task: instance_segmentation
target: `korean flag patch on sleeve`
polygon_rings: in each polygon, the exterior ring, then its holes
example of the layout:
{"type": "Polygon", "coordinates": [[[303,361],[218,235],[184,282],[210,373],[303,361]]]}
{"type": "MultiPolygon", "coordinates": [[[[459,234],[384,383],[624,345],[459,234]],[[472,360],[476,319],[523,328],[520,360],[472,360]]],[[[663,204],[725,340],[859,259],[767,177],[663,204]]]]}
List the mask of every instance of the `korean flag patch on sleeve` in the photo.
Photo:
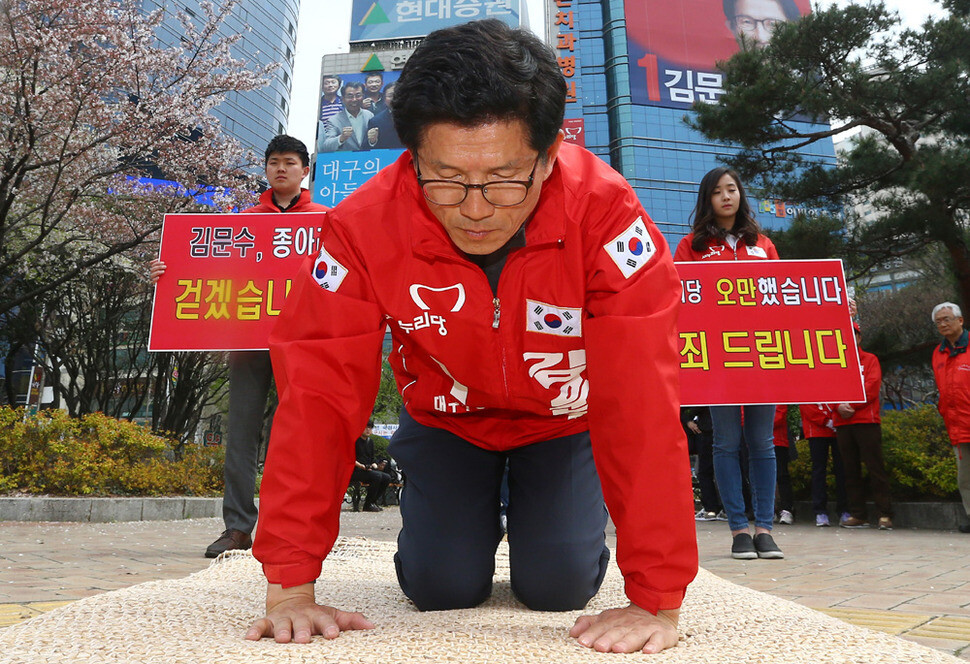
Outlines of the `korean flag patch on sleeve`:
{"type": "Polygon", "coordinates": [[[348,270],[332,257],[321,243],[320,251],[314,262],[312,270],[312,274],[316,282],[324,289],[333,292],[337,290],[348,273],[348,270]]]}
{"type": "Polygon", "coordinates": [[[629,278],[651,259],[656,251],[656,247],[641,216],[628,228],[603,247],[616,264],[625,278],[629,278]]]}

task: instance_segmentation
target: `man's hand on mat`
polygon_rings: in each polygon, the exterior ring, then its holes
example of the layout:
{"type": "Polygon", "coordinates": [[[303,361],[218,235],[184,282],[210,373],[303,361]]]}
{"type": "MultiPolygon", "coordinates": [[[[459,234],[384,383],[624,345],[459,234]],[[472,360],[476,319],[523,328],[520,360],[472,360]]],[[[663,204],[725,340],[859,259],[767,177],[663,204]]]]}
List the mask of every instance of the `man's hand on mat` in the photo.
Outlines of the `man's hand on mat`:
{"type": "Polygon", "coordinates": [[[660,610],[656,616],[632,603],[626,608],[606,610],[595,616],[580,616],[569,633],[578,640],[581,645],[603,652],[630,653],[640,651],[644,653],[658,653],[667,648],[673,647],[678,641],[677,624],[680,610],[660,610]]]}
{"type": "Polygon", "coordinates": [[[321,634],[324,638],[334,639],[344,630],[370,629],[375,626],[361,614],[344,612],[328,606],[316,604],[314,597],[314,585],[311,583],[284,589],[279,584],[268,584],[266,606],[266,616],[254,622],[244,637],[250,640],[258,640],[263,637],[273,637],[277,643],[309,643],[313,634],[321,634]]]}

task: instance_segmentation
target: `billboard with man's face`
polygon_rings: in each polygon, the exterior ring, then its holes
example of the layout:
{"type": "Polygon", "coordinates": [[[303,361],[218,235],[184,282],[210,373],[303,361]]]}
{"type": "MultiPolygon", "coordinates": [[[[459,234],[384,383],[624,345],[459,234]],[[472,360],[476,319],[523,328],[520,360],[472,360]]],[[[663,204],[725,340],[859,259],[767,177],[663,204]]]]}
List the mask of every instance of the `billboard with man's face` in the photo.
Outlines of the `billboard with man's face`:
{"type": "Polygon", "coordinates": [[[325,72],[321,77],[318,125],[315,149],[316,158],[312,191],[314,201],[332,207],[356,189],[379,170],[399,157],[404,150],[393,124],[393,93],[401,71],[374,71],[336,74],[325,72]]]}
{"type": "Polygon", "coordinates": [[[717,70],[715,62],[729,58],[739,51],[741,41],[757,45],[766,43],[779,23],[796,20],[810,11],[809,0],[666,0],[625,0],[631,91],[633,104],[649,105],[688,109],[696,101],[715,102],[723,92],[723,75],[717,70]]]}

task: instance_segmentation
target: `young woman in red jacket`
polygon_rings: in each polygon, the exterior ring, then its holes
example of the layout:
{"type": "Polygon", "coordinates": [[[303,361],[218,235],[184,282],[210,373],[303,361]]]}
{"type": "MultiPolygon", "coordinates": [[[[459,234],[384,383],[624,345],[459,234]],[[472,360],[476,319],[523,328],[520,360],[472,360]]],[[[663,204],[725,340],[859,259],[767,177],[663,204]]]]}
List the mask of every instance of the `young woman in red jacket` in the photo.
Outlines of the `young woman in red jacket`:
{"type": "MultiPolygon", "coordinates": [[[[732,557],[740,559],[785,557],[770,535],[773,524],[776,470],[773,428],[775,405],[710,406],[713,426],[715,477],[733,537],[732,557]],[[739,459],[742,436],[748,448],[749,460],[749,479],[755,516],[755,538],[751,538],[744,506],[739,459]]],[[[778,254],[771,240],[763,235],[752,213],[737,173],[730,169],[721,167],[708,172],[701,181],[693,217],[693,231],[680,242],[674,257],[676,261],[778,260],[778,254]]]]}

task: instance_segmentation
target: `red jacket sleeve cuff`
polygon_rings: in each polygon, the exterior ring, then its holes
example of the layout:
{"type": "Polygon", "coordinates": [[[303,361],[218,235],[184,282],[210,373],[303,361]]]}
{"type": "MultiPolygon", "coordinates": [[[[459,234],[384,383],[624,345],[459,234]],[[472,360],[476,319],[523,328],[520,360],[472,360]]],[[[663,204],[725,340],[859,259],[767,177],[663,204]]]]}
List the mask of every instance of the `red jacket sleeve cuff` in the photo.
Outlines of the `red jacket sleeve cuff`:
{"type": "Polygon", "coordinates": [[[627,580],[625,584],[625,593],[632,603],[654,614],[661,610],[671,610],[680,608],[687,589],[671,592],[659,592],[639,586],[627,580]]]}
{"type": "Polygon", "coordinates": [[[272,564],[266,563],[262,565],[264,574],[269,583],[278,584],[285,588],[292,587],[314,582],[320,576],[322,565],[322,560],[312,560],[301,563],[291,564],[272,564]]]}

